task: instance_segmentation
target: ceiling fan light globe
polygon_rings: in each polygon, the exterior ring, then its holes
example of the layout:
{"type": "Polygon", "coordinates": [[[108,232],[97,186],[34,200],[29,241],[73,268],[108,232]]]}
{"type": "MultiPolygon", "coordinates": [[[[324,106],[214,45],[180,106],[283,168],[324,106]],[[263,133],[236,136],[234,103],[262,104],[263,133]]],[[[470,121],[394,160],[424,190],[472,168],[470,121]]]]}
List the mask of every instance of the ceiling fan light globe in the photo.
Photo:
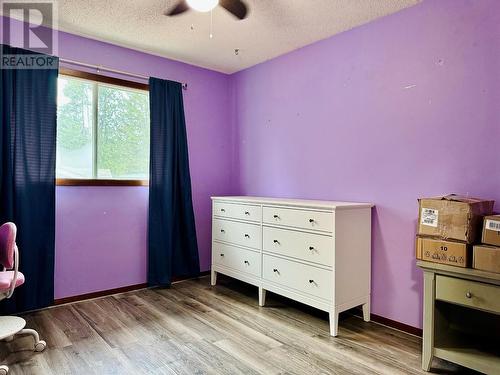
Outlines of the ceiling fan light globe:
{"type": "Polygon", "coordinates": [[[208,12],[212,10],[218,5],[219,1],[220,0],[186,0],[190,8],[200,12],[208,12]]]}

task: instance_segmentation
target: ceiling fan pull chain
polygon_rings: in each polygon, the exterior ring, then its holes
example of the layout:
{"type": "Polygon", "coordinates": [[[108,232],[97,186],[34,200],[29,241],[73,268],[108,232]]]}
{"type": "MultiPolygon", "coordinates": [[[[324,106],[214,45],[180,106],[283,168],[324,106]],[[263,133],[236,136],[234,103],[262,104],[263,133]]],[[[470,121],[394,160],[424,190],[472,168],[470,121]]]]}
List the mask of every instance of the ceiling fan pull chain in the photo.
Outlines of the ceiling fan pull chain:
{"type": "Polygon", "coordinates": [[[209,38],[212,39],[213,37],[213,10],[214,9],[210,10],[210,31],[209,38]]]}

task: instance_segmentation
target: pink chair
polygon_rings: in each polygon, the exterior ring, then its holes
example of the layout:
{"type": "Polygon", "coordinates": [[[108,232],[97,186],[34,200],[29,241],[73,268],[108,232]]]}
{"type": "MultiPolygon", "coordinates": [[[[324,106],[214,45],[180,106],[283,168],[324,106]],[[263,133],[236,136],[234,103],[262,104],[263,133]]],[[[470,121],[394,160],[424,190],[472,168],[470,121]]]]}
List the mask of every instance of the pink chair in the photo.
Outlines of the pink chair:
{"type": "MultiPolygon", "coordinates": [[[[23,284],[25,280],[24,275],[18,271],[19,261],[19,255],[17,246],[15,241],[17,229],[15,224],[9,222],[0,226],[0,265],[3,269],[0,273],[0,300],[11,297],[17,287],[23,284]]],[[[0,340],[7,341],[12,341],[15,335],[31,335],[34,339],[34,351],[39,352],[43,351],[46,347],[46,342],[39,339],[39,335],[35,330],[29,329],[25,329],[26,322],[23,318],[12,316],[0,316],[0,340]]],[[[7,375],[9,368],[4,365],[0,365],[0,375],[7,375]]]]}

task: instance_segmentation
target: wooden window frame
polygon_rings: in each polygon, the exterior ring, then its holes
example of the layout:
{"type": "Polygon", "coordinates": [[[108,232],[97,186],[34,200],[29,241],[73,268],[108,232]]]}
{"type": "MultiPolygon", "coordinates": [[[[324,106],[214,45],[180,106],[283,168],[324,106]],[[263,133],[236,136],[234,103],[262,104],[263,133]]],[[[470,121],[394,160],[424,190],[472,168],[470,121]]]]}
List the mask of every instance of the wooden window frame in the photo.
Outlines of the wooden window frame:
{"type": "MultiPolygon", "coordinates": [[[[137,82],[87,72],[83,71],[65,68],[59,68],[59,74],[61,75],[107,84],[146,91],[149,92],[149,85],[137,82]]],[[[60,178],[56,178],[56,185],[59,186],[149,186],[149,180],[111,179],[82,179],[60,178]]]]}
{"type": "Polygon", "coordinates": [[[149,186],[149,180],[131,180],[109,179],[75,179],[59,178],[55,180],[57,186],[149,186]]]}
{"type": "Polygon", "coordinates": [[[91,73],[83,71],[65,68],[59,68],[59,74],[62,75],[94,81],[113,85],[126,87],[145,91],[149,91],[149,85],[147,84],[106,76],[98,74],[91,73]]]}

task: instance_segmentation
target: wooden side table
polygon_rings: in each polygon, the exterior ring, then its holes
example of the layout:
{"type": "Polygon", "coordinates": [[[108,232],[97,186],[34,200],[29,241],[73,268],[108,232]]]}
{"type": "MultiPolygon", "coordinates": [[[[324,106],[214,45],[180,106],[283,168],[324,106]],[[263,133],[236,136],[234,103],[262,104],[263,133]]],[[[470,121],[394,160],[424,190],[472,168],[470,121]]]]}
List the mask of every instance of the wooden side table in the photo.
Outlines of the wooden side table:
{"type": "Polygon", "coordinates": [[[422,261],[417,261],[417,265],[424,270],[423,344],[422,367],[426,372],[430,370],[433,357],[438,357],[487,374],[500,374],[500,274],[472,269],[457,267],[422,261]]]}

